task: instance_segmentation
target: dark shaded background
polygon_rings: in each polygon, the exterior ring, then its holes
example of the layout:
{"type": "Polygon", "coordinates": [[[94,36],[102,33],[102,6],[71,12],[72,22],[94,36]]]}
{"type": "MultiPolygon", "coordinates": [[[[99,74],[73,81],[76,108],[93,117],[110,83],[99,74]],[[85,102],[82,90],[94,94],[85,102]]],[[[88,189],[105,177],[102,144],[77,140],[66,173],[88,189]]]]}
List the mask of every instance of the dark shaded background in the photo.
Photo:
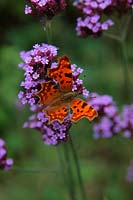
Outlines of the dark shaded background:
{"type": "MultiPolygon", "coordinates": [[[[14,167],[15,169],[9,172],[0,171],[0,200],[26,200],[30,199],[35,200],[65,200],[69,199],[67,193],[59,166],[56,147],[51,147],[44,145],[40,135],[37,131],[22,128],[23,122],[27,120],[29,113],[28,106],[23,109],[18,107],[17,96],[20,83],[23,78],[23,72],[18,67],[18,63],[20,62],[19,53],[22,50],[28,50],[36,43],[47,42],[46,34],[43,30],[38,19],[33,17],[24,15],[24,2],[15,0],[10,1],[6,0],[1,0],[0,3],[0,89],[0,137],[6,140],[8,148],[9,156],[14,158],[15,162],[14,167]]],[[[75,31],[76,20],[77,14],[74,8],[68,7],[66,12],[54,18],[52,22],[52,41],[51,43],[59,47],[59,55],[67,54],[71,62],[84,67],[84,72],[82,76],[84,80],[85,85],[89,91],[94,92],[112,95],[120,110],[123,105],[128,103],[127,95],[124,86],[123,61],[121,58],[121,46],[119,42],[108,37],[104,36],[97,39],[91,37],[86,39],[77,38],[75,31]]],[[[123,138],[121,134],[109,139],[104,139],[94,140],[92,136],[91,126],[87,120],[82,120],[76,125],[72,126],[71,133],[80,159],[85,186],[88,195],[88,199],[99,200],[131,200],[133,195],[133,185],[125,180],[128,165],[130,160],[133,156],[132,151],[132,140],[123,138]]],[[[125,50],[127,54],[130,73],[130,96],[133,84],[132,76],[133,70],[132,66],[133,62],[133,56],[132,19],[128,31],[126,41],[126,48],[125,50]]],[[[126,23],[119,32],[114,30],[115,34],[120,38],[123,30],[126,28],[126,23]]]]}

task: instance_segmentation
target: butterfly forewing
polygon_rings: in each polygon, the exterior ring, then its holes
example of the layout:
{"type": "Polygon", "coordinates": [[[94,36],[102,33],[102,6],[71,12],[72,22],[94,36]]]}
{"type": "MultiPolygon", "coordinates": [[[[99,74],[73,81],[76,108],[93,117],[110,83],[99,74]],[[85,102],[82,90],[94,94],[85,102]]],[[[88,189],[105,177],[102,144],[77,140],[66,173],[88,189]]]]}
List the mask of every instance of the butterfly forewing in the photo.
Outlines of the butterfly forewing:
{"type": "Polygon", "coordinates": [[[71,65],[69,59],[65,55],[63,56],[58,58],[58,64],[57,68],[50,69],[48,72],[48,76],[51,78],[55,79],[58,83],[61,91],[64,93],[72,91],[72,84],[73,80],[72,75],[71,65]]]}
{"type": "Polygon", "coordinates": [[[41,85],[41,89],[40,91],[35,93],[35,95],[39,97],[39,103],[43,105],[44,105],[44,107],[48,105],[50,106],[56,99],[60,98],[61,94],[59,89],[57,85],[52,81],[47,81],[49,82],[42,82],[41,85]]]}

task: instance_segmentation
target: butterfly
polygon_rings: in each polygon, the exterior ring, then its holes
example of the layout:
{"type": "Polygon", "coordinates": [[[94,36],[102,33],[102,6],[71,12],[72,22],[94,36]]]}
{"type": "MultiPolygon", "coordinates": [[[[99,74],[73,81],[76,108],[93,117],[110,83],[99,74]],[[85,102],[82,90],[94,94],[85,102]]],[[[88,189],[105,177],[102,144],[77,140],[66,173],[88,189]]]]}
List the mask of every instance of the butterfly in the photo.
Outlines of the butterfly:
{"type": "Polygon", "coordinates": [[[96,110],[82,99],[75,97],[79,94],[77,92],[73,92],[72,90],[73,78],[70,61],[66,55],[65,55],[58,58],[58,64],[56,68],[52,68],[47,70],[47,75],[49,79],[47,82],[41,82],[41,89],[37,92],[35,94],[39,99],[38,103],[42,105],[43,111],[49,119],[49,124],[56,120],[60,123],[63,123],[64,119],[67,118],[70,113],[72,113],[71,121],[76,122],[80,120],[82,118],[86,118],[90,121],[92,121],[96,116],[97,118],[98,114],[96,110]]]}

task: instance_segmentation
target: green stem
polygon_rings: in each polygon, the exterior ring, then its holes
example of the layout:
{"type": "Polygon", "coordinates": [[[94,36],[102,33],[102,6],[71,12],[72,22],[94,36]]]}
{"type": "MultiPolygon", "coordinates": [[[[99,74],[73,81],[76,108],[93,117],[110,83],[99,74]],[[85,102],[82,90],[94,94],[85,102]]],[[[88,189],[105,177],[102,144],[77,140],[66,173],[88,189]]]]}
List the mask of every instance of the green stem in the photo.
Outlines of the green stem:
{"type": "Polygon", "coordinates": [[[128,61],[126,49],[125,41],[127,34],[128,30],[132,15],[132,12],[129,12],[127,16],[124,19],[121,24],[120,30],[120,34],[121,32],[123,33],[119,36],[108,33],[105,33],[104,35],[113,39],[114,39],[119,42],[120,46],[121,55],[122,67],[123,74],[124,80],[124,90],[123,88],[125,100],[129,103],[130,103],[130,79],[128,65],[128,61]],[[124,26],[124,30],[123,28],[124,26]]]}
{"type": "Polygon", "coordinates": [[[102,34],[104,35],[104,36],[112,39],[117,41],[121,42],[121,38],[118,36],[108,32],[106,32],[102,34]]]}
{"type": "Polygon", "coordinates": [[[52,35],[51,26],[51,22],[52,21],[48,20],[46,22],[46,35],[48,44],[50,44],[52,40],[52,35]]]}
{"type": "Polygon", "coordinates": [[[71,190],[71,185],[69,183],[68,177],[66,172],[67,172],[65,163],[62,157],[59,147],[57,147],[57,152],[60,164],[60,170],[62,174],[64,181],[64,185],[65,183],[66,187],[68,190],[70,197],[71,200],[73,197],[71,194],[72,193],[71,190]]]}
{"type": "Polygon", "coordinates": [[[106,31],[102,34],[105,36],[118,41],[120,42],[125,41],[128,31],[129,25],[131,21],[132,16],[132,12],[129,12],[126,16],[125,14],[123,21],[121,18],[121,23],[119,28],[119,32],[118,35],[111,33],[107,31],[106,33],[106,31]]]}
{"type": "Polygon", "coordinates": [[[130,100],[130,79],[129,75],[128,62],[127,54],[126,50],[126,46],[124,41],[121,41],[120,44],[121,55],[122,67],[124,79],[124,94],[125,98],[128,102],[129,104],[130,100]]]}
{"type": "Polygon", "coordinates": [[[47,19],[49,18],[44,17],[40,20],[44,31],[46,34],[47,43],[50,44],[52,41],[52,37],[51,24],[51,20],[47,19]]]}
{"type": "Polygon", "coordinates": [[[76,199],[75,185],[72,171],[71,166],[69,152],[68,144],[67,141],[64,145],[64,155],[66,163],[66,167],[68,178],[69,189],[71,200],[76,200],[77,198],[76,199]]]}
{"type": "Polygon", "coordinates": [[[78,178],[79,185],[81,193],[82,198],[83,200],[87,200],[87,199],[84,187],[82,178],[81,173],[80,166],[77,154],[71,137],[69,134],[70,145],[71,149],[75,164],[77,174],[78,178]]]}

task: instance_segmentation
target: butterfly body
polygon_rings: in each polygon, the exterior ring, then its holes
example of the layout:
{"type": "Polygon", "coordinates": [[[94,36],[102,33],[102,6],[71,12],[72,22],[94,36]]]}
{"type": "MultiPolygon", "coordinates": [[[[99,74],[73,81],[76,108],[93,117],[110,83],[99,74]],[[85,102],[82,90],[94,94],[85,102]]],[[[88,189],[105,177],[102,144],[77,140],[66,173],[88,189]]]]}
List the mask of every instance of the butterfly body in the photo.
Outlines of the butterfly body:
{"type": "Polygon", "coordinates": [[[72,100],[76,97],[78,93],[74,92],[67,92],[69,93],[65,93],[61,96],[60,100],[63,102],[68,103],[72,102],[72,100]]]}
{"type": "Polygon", "coordinates": [[[71,120],[75,122],[79,120],[84,117],[88,118],[90,121],[92,120],[98,115],[96,110],[94,110],[91,106],[81,99],[77,98],[78,92],[73,92],[72,89],[73,78],[72,77],[72,72],[70,63],[67,57],[63,56],[59,58],[59,59],[57,68],[49,69],[48,74],[48,76],[51,80],[47,82],[42,82],[41,85],[41,89],[40,91],[35,93],[35,95],[39,97],[39,102],[42,106],[43,110],[49,118],[49,123],[50,123],[56,120],[62,123],[67,116],[72,112],[72,116],[71,120]]]}

